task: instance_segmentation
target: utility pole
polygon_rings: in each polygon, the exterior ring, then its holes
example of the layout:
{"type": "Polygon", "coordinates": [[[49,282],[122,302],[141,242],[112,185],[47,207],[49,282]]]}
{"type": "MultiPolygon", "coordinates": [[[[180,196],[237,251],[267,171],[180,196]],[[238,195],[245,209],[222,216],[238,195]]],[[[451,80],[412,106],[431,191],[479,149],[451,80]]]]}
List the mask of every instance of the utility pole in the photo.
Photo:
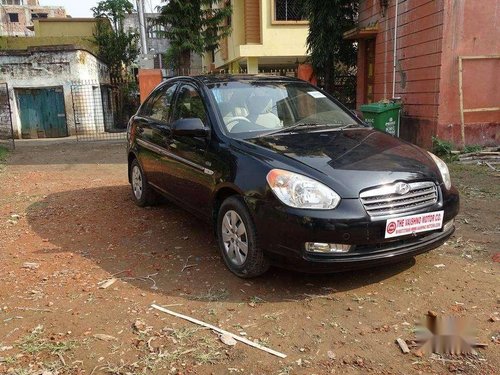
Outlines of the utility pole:
{"type": "Polygon", "coordinates": [[[144,13],[145,13],[144,8],[144,1],[142,0],[136,0],[139,19],[139,23],[141,47],[141,53],[144,55],[148,54],[147,42],[146,37],[146,21],[144,13]]]}

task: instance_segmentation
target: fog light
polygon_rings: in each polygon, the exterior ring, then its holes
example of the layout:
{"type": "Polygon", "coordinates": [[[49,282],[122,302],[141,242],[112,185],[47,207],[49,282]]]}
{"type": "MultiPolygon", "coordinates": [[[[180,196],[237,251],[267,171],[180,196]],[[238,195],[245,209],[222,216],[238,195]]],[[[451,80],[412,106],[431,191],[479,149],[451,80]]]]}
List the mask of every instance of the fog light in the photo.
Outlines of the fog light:
{"type": "Polygon", "coordinates": [[[455,221],[453,218],[452,220],[447,222],[447,223],[444,224],[443,228],[443,232],[447,232],[449,230],[454,226],[455,221]]]}
{"type": "Polygon", "coordinates": [[[305,244],[305,247],[308,252],[321,253],[344,253],[348,252],[351,248],[351,245],[342,244],[324,243],[315,243],[309,242],[305,244]]]}

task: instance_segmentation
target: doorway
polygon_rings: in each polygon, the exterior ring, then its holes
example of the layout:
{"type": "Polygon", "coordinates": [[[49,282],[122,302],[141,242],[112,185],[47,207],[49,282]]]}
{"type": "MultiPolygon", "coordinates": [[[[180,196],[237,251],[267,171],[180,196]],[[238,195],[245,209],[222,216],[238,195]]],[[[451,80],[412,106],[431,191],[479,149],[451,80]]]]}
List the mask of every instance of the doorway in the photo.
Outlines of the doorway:
{"type": "Polygon", "coordinates": [[[374,94],[375,72],[374,73],[375,65],[375,39],[367,39],[365,42],[365,74],[364,103],[373,103],[374,99],[374,94]]]}
{"type": "Polygon", "coordinates": [[[62,87],[54,87],[56,88],[15,89],[21,122],[21,132],[22,138],[56,138],[68,136],[64,96],[62,87]]]}

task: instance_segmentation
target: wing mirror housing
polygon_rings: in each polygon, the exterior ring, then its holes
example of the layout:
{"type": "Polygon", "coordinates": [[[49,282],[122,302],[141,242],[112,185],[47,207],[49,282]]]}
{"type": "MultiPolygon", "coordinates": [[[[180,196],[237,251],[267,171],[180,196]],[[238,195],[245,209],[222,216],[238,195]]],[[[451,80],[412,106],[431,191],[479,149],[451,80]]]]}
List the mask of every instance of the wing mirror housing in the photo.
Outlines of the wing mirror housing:
{"type": "Polygon", "coordinates": [[[209,129],[204,125],[201,119],[197,118],[185,118],[183,119],[179,119],[175,121],[172,125],[172,132],[174,136],[199,137],[208,137],[209,133],[209,129]]]}

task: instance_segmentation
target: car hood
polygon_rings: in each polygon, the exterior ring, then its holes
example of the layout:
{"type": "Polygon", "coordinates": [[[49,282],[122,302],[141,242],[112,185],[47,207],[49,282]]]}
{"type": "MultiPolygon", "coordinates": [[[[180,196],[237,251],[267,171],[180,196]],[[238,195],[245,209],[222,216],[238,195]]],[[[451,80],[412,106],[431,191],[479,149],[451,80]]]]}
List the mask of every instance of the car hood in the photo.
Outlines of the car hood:
{"type": "MultiPolygon", "coordinates": [[[[362,190],[371,187],[402,180],[407,181],[428,179],[441,182],[440,172],[426,151],[416,146],[381,132],[371,129],[348,129],[311,132],[298,132],[251,139],[245,141],[261,149],[265,149],[294,161],[293,169],[301,170],[299,163],[311,172],[312,176],[332,187],[344,198],[357,198],[362,190]]],[[[283,163],[274,164],[273,167],[277,167],[283,163]]]]}

